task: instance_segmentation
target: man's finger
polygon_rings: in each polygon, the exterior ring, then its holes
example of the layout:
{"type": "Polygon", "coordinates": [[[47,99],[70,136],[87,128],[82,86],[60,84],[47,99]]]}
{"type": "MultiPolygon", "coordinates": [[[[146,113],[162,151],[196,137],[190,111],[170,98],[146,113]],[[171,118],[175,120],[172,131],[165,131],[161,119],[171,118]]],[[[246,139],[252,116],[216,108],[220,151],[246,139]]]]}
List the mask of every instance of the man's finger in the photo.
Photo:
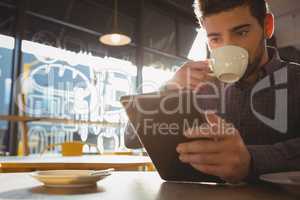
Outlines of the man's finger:
{"type": "Polygon", "coordinates": [[[205,113],[205,116],[207,123],[202,123],[199,127],[187,129],[184,133],[184,135],[188,138],[205,138],[216,139],[216,138],[220,139],[225,138],[225,134],[224,134],[226,130],[224,129],[230,128],[229,125],[231,124],[227,124],[223,119],[216,115],[215,114],[205,113]]]}
{"type": "Polygon", "coordinates": [[[237,132],[233,124],[225,122],[227,121],[223,119],[217,115],[213,113],[207,113],[206,111],[205,116],[206,120],[208,124],[209,124],[211,128],[210,127],[211,134],[212,134],[218,139],[224,139],[230,137],[235,136],[237,132]]]}
{"type": "Polygon", "coordinates": [[[207,72],[200,72],[196,71],[198,72],[191,73],[191,79],[195,79],[196,80],[200,83],[202,81],[203,81],[206,76],[205,73],[207,72]]]}
{"type": "Polygon", "coordinates": [[[208,77],[207,73],[205,72],[198,73],[200,72],[196,73],[193,73],[190,78],[186,80],[186,85],[189,86],[187,87],[192,86],[193,89],[201,89],[201,88],[206,86],[206,85],[211,83],[212,79],[208,77]]]}
{"type": "Polygon", "coordinates": [[[206,112],[205,114],[205,118],[208,124],[212,126],[218,124],[222,123],[226,123],[226,121],[222,119],[222,118],[217,115],[213,113],[210,113],[206,112]]]}
{"type": "Polygon", "coordinates": [[[224,157],[222,154],[218,153],[203,153],[201,154],[180,154],[179,157],[180,160],[185,163],[189,163],[205,165],[220,165],[224,163],[225,162],[224,157]]]}
{"type": "Polygon", "coordinates": [[[176,149],[178,153],[218,153],[223,151],[224,145],[222,141],[216,142],[213,140],[199,140],[195,141],[184,143],[179,144],[176,149]]]}
{"type": "Polygon", "coordinates": [[[203,173],[210,175],[216,176],[218,177],[222,177],[224,168],[222,165],[208,165],[196,164],[192,163],[191,166],[196,169],[202,172],[203,173]]]}
{"type": "Polygon", "coordinates": [[[195,139],[197,138],[202,139],[213,139],[216,137],[214,136],[213,136],[211,128],[208,124],[202,124],[201,127],[187,129],[184,133],[184,136],[188,138],[195,139]]]}
{"type": "Polygon", "coordinates": [[[207,61],[198,61],[194,62],[191,62],[187,63],[187,66],[192,69],[203,71],[212,72],[209,66],[209,62],[207,61]]]}
{"type": "Polygon", "coordinates": [[[200,77],[196,78],[192,77],[190,79],[186,80],[186,84],[191,84],[195,86],[198,86],[196,85],[201,84],[201,80],[197,78],[202,78],[200,77]]]}

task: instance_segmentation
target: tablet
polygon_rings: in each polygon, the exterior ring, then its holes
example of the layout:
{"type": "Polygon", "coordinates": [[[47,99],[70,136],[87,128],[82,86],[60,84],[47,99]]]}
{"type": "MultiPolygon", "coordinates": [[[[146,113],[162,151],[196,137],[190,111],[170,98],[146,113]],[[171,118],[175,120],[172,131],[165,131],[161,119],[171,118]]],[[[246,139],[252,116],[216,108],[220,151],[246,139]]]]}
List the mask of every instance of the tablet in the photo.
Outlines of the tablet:
{"type": "Polygon", "coordinates": [[[154,164],[161,178],[167,181],[184,182],[212,182],[223,183],[223,181],[217,177],[207,175],[195,169],[188,164],[181,162],[178,157],[179,156],[176,150],[177,145],[180,143],[191,141],[191,139],[187,139],[182,133],[189,128],[199,127],[205,121],[201,107],[198,107],[202,98],[193,92],[185,90],[186,91],[175,91],[154,93],[126,96],[121,97],[121,104],[125,109],[129,119],[133,126],[140,141],[143,145],[154,164]]]}

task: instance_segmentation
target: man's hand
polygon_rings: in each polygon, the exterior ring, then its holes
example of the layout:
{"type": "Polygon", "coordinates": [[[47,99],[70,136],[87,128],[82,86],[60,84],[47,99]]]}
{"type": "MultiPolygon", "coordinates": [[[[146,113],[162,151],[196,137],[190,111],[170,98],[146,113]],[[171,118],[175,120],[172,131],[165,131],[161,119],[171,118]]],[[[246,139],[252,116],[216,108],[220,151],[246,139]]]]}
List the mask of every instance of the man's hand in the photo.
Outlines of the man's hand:
{"type": "Polygon", "coordinates": [[[207,174],[217,176],[228,182],[235,183],[242,181],[248,175],[249,171],[251,157],[240,135],[239,131],[234,128],[233,125],[227,123],[215,114],[207,114],[206,118],[209,124],[205,127],[201,127],[196,129],[190,129],[185,132],[185,136],[189,138],[200,138],[192,142],[184,143],[178,145],[177,150],[179,154],[179,158],[182,162],[191,164],[196,169],[207,174]],[[206,140],[200,139],[202,138],[206,138],[206,140]]]}
{"type": "Polygon", "coordinates": [[[208,74],[212,72],[210,68],[209,67],[208,61],[200,61],[196,62],[189,62],[183,65],[175,74],[172,79],[167,82],[166,85],[169,89],[189,89],[194,90],[199,89],[202,85],[200,84],[213,79],[214,79],[208,74]]]}

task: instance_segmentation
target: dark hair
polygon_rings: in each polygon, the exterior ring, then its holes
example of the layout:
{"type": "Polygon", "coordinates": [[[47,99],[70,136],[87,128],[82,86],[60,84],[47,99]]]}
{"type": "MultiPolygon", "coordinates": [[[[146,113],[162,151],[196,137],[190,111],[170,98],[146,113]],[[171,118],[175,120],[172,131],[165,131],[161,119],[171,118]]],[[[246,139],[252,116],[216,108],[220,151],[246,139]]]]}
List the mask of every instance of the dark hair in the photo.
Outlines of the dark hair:
{"type": "Polygon", "coordinates": [[[249,6],[250,8],[251,13],[258,21],[261,26],[264,26],[264,20],[267,13],[269,11],[267,2],[264,0],[195,0],[194,5],[195,13],[200,23],[202,19],[208,16],[219,13],[224,11],[228,11],[237,7],[242,6],[249,6]]]}

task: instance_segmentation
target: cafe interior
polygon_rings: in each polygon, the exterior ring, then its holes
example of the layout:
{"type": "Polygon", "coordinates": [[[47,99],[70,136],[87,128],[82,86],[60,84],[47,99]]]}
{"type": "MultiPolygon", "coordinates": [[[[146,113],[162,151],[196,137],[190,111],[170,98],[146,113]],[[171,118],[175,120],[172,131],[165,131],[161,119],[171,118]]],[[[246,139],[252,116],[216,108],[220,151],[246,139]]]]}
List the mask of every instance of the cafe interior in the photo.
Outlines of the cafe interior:
{"type": "MultiPolygon", "coordinates": [[[[246,185],[217,186],[213,184],[170,183],[161,179],[153,162],[144,148],[130,149],[125,146],[126,129],[128,117],[120,101],[121,96],[158,91],[175,73],[184,63],[207,59],[209,55],[205,32],[199,25],[194,13],[193,4],[194,0],[0,0],[0,160],[0,199],[84,199],[201,199],[298,199],[294,195],[271,184],[250,186],[246,185]],[[92,187],[86,187],[82,181],[77,185],[68,180],[73,175],[80,172],[86,173],[99,181],[92,187]],[[50,176],[56,174],[58,185],[51,185],[50,176]],[[63,180],[58,180],[61,172],[68,173],[63,180]]],[[[275,35],[267,41],[268,45],[278,48],[280,56],[283,60],[300,63],[300,5],[298,0],[267,0],[275,17],[275,35]]],[[[300,181],[297,185],[299,190],[300,181]]]]}

